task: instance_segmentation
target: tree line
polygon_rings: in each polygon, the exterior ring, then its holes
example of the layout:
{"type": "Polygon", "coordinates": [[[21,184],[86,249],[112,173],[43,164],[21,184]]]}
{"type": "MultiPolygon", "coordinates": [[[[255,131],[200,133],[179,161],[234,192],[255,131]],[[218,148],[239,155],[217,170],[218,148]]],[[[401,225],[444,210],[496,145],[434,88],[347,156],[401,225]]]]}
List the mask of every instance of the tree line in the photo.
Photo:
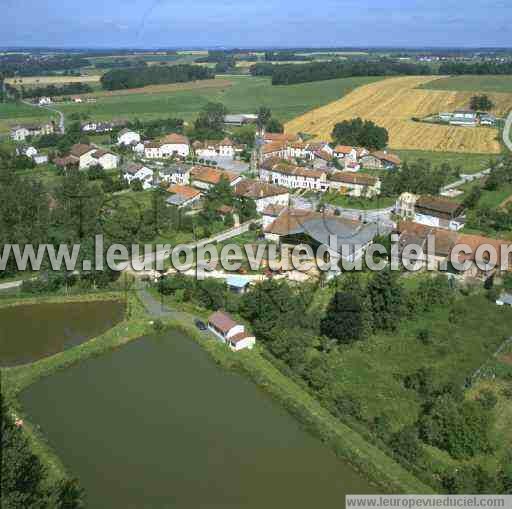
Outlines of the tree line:
{"type": "Polygon", "coordinates": [[[304,64],[291,64],[275,65],[267,63],[256,64],[250,68],[251,74],[256,76],[261,75],[271,75],[273,85],[285,85],[350,77],[401,75],[429,75],[432,71],[428,65],[399,62],[389,59],[382,59],[378,61],[343,61],[315,62],[304,64]]]}
{"type": "Polygon", "coordinates": [[[1,406],[1,440],[2,460],[1,505],[3,509],[22,509],[26,508],[51,509],[80,509],[85,507],[83,491],[76,480],[68,478],[56,480],[51,480],[46,469],[37,456],[33,452],[28,440],[23,433],[20,423],[15,417],[2,398],[0,402],[1,406]]]}
{"type": "Polygon", "coordinates": [[[58,96],[73,95],[93,92],[93,88],[89,85],[85,83],[72,83],[59,86],[53,85],[33,87],[28,88],[21,86],[20,91],[21,98],[34,98],[46,96],[51,97],[58,96]]]}
{"type": "MultiPolygon", "coordinates": [[[[269,61],[258,63],[250,67],[250,73],[254,76],[272,76],[272,85],[285,85],[350,77],[408,75],[428,75],[437,73],[429,65],[423,64],[404,62],[384,58],[377,61],[344,61],[314,62],[303,64],[292,64],[274,65],[269,61]]],[[[502,63],[490,62],[470,63],[448,62],[440,66],[437,75],[453,75],[466,74],[473,75],[496,74],[505,75],[512,74],[512,62],[502,63]]]]}
{"type": "Polygon", "coordinates": [[[205,67],[186,64],[181,65],[167,66],[149,66],[144,68],[122,69],[111,70],[102,76],[101,83],[104,89],[109,90],[114,90],[143,87],[148,85],[177,83],[198,80],[210,79],[214,78],[214,71],[205,67]]]}
{"type": "Polygon", "coordinates": [[[508,75],[512,74],[512,61],[508,62],[502,62],[487,61],[483,62],[447,62],[440,65],[438,72],[441,75],[508,75]]]}

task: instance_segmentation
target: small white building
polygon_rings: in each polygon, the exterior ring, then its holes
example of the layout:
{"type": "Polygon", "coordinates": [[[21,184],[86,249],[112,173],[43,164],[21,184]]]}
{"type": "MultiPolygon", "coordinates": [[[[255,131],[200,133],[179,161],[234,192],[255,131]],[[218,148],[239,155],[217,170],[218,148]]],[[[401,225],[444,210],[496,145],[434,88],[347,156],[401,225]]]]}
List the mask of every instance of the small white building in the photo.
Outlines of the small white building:
{"type": "Polygon", "coordinates": [[[243,349],[253,349],[256,343],[256,338],[251,334],[246,331],[244,326],[235,322],[231,316],[226,313],[221,311],[218,311],[211,315],[208,320],[208,329],[214,334],[223,342],[228,345],[231,350],[235,351],[239,351],[243,349]]]}
{"type": "Polygon", "coordinates": [[[152,169],[140,163],[133,163],[124,169],[123,174],[123,179],[130,184],[135,180],[141,180],[144,189],[148,189],[152,186],[152,182],[154,175],[154,173],[152,169]]]}
{"type": "Polygon", "coordinates": [[[127,146],[140,144],[141,138],[140,134],[134,131],[128,129],[124,129],[119,132],[117,144],[127,146]]]}
{"type": "Polygon", "coordinates": [[[119,156],[111,152],[102,149],[98,149],[92,154],[92,158],[105,170],[109,170],[117,168],[119,164],[119,156]]]}
{"type": "Polygon", "coordinates": [[[52,101],[50,97],[41,97],[38,102],[39,106],[48,105],[52,103],[52,101]]]}
{"type": "Polygon", "coordinates": [[[178,155],[182,157],[187,157],[190,152],[190,144],[189,139],[185,136],[174,133],[168,135],[161,140],[160,147],[160,157],[163,158],[171,157],[174,155],[178,155]]]}
{"type": "Polygon", "coordinates": [[[355,147],[342,145],[339,145],[334,148],[334,155],[337,159],[341,159],[356,162],[357,160],[357,151],[355,147]]]}

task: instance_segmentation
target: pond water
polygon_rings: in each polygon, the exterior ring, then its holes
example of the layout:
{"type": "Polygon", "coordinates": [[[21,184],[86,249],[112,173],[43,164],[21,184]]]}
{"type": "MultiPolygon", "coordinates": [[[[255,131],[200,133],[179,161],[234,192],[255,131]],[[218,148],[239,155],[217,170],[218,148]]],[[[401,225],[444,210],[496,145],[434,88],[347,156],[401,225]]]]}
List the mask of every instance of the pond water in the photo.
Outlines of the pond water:
{"type": "Polygon", "coordinates": [[[124,304],[116,301],[98,301],[92,302],[53,304],[21,305],[10,307],[0,308],[0,367],[11,366],[33,362],[42,358],[47,357],[84,342],[105,332],[123,319],[124,313],[124,304]]]}
{"type": "Polygon", "coordinates": [[[150,336],[131,343],[121,349],[87,361],[40,381],[21,394],[21,403],[33,422],[37,423],[72,474],[78,477],[87,494],[88,508],[115,508],[260,509],[343,508],[345,494],[379,492],[320,442],[303,430],[295,419],[245,377],[218,367],[201,347],[179,332],[172,331],[160,336],[150,336]]]}

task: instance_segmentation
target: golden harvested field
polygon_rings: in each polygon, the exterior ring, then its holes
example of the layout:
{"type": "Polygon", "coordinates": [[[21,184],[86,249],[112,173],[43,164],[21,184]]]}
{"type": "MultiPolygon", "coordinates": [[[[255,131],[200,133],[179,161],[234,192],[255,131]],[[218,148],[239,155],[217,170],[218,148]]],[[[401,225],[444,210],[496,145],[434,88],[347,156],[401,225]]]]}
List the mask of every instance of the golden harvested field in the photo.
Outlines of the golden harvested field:
{"type": "Polygon", "coordinates": [[[96,75],[78,76],[43,76],[25,77],[9,78],[4,81],[7,83],[13,85],[19,86],[23,85],[27,86],[48,85],[59,85],[71,83],[97,83],[100,81],[101,75],[97,74],[96,75]]]}
{"type": "MultiPolygon", "coordinates": [[[[471,128],[413,122],[412,117],[422,118],[432,114],[468,107],[470,99],[475,92],[465,92],[419,89],[417,87],[440,77],[438,76],[390,78],[360,87],[339,100],[309,112],[288,122],[285,126],[286,132],[295,133],[302,132],[314,135],[318,139],[329,140],[334,125],[338,122],[358,117],[373,121],[389,130],[391,149],[477,153],[499,153],[501,149],[497,139],[499,130],[490,128],[471,128]]],[[[512,109],[512,94],[504,93],[488,93],[496,106],[494,113],[502,116],[512,109]]]]}
{"type": "Polygon", "coordinates": [[[223,79],[210,79],[206,80],[200,80],[191,82],[155,85],[149,85],[145,87],[109,91],[105,90],[84,94],[79,94],[80,97],[113,97],[137,94],[146,94],[150,95],[155,94],[162,94],[179,91],[206,89],[225,89],[232,86],[233,83],[229,80],[223,79]]]}

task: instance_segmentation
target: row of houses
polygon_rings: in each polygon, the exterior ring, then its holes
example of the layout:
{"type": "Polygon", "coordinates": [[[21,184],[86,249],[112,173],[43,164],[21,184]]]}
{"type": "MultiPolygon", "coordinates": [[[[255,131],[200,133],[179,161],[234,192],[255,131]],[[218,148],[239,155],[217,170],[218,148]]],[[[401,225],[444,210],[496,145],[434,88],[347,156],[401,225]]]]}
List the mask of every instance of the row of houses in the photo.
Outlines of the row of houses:
{"type": "Polygon", "coordinates": [[[10,135],[11,139],[17,142],[22,142],[28,140],[26,138],[52,134],[55,132],[55,126],[53,122],[48,122],[41,124],[20,124],[12,127],[10,131],[10,135]]]}
{"type": "Polygon", "coordinates": [[[259,177],[262,181],[274,184],[295,190],[299,189],[304,190],[321,192],[325,192],[330,190],[343,193],[355,197],[365,197],[369,198],[380,195],[381,189],[381,180],[369,174],[344,171],[327,172],[323,170],[311,169],[290,164],[286,162],[277,162],[273,160],[269,160],[260,165],[259,177]]]}
{"type": "Polygon", "coordinates": [[[458,232],[409,221],[400,221],[397,226],[397,232],[399,236],[399,253],[408,260],[411,266],[424,267],[428,264],[433,269],[444,272],[456,272],[450,263],[452,259],[452,253],[456,246],[464,245],[469,247],[471,252],[459,252],[456,258],[459,263],[468,263],[469,267],[462,275],[466,278],[472,278],[486,280],[501,273],[500,267],[503,261],[508,266],[507,273],[512,267],[512,244],[503,240],[498,240],[479,235],[462,234],[458,232]],[[493,248],[497,255],[496,266],[488,269],[481,269],[490,261],[488,249],[493,248]],[[410,254],[405,248],[410,245],[420,246],[423,253],[419,258],[416,253],[410,254]],[[502,260],[502,247],[511,248],[507,260],[502,260]],[[429,239],[433,239],[432,246],[432,251],[428,247],[429,239]]]}
{"type": "Polygon", "coordinates": [[[362,167],[374,169],[395,169],[402,163],[397,155],[381,151],[370,152],[366,148],[342,145],[332,146],[326,141],[303,141],[296,135],[284,133],[264,133],[260,162],[271,159],[294,160],[299,159],[314,163],[318,166],[324,166],[336,160],[339,166],[348,171],[358,172],[362,167]]]}

